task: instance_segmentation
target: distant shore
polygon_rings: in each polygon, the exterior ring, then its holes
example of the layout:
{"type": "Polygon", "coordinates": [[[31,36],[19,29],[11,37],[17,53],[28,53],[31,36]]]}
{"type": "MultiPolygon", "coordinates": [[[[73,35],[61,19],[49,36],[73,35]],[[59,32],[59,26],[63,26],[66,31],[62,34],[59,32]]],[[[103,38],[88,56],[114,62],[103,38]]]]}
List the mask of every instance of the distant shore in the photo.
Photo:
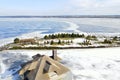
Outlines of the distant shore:
{"type": "Polygon", "coordinates": [[[0,16],[0,18],[120,18],[120,15],[55,15],[49,16],[51,15],[46,16],[48,15],[44,16],[28,16],[26,15],[22,16],[24,15],[20,15],[18,16],[0,16]]]}

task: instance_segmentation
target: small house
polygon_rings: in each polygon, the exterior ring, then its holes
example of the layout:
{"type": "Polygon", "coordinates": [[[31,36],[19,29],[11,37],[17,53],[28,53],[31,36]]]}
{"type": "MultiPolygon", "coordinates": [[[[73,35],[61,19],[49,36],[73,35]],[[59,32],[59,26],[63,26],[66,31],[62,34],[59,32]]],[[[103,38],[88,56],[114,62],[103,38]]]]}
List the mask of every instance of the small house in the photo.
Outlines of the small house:
{"type": "Polygon", "coordinates": [[[36,43],[35,39],[22,39],[18,42],[21,44],[27,45],[31,44],[35,44],[36,43]]]}
{"type": "Polygon", "coordinates": [[[29,62],[22,66],[22,68],[19,72],[20,77],[21,75],[22,80],[72,80],[72,75],[69,69],[59,62],[61,60],[57,55],[56,50],[53,50],[53,55],[51,56],[42,55],[38,54],[34,56],[33,55],[33,60],[29,62]]]}

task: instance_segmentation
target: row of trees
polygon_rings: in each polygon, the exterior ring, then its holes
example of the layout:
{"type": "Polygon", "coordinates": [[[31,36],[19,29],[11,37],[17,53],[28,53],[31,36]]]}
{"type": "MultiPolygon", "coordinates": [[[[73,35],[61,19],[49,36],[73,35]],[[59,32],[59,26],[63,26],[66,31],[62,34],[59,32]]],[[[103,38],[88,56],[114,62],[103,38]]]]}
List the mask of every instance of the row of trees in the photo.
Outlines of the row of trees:
{"type": "Polygon", "coordinates": [[[66,33],[62,33],[60,34],[56,34],[46,35],[45,34],[44,39],[50,39],[63,38],[86,38],[88,40],[97,40],[97,37],[94,35],[89,35],[85,37],[85,35],[83,34],[76,34],[74,33],[70,34],[66,33]]]}
{"type": "Polygon", "coordinates": [[[67,44],[74,43],[72,42],[74,41],[70,40],[65,41],[63,40],[64,41],[60,40],[57,42],[53,40],[49,41],[45,41],[44,44],[48,44],[52,45],[56,44],[60,45],[63,44],[67,44]]]}
{"type": "Polygon", "coordinates": [[[70,34],[66,33],[62,33],[60,34],[56,34],[46,35],[45,34],[44,39],[50,39],[63,38],[84,38],[86,36],[83,34],[76,34],[74,33],[70,34]]]}

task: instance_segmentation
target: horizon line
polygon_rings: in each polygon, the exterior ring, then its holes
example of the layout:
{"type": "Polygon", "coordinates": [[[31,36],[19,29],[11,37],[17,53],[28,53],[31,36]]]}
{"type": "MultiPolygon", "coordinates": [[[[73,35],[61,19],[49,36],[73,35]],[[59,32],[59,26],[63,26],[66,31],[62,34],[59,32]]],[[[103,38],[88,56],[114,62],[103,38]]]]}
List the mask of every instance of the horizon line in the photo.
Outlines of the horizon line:
{"type": "Polygon", "coordinates": [[[5,15],[7,16],[3,15],[5,16],[1,15],[0,18],[120,18],[120,15],[5,15]]]}

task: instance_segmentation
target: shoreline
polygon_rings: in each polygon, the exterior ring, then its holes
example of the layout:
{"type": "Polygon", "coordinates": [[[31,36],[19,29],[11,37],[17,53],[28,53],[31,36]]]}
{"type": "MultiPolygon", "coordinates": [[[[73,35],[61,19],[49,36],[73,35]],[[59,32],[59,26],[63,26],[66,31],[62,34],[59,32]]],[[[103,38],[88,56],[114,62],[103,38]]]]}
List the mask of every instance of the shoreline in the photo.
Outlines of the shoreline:
{"type": "Polygon", "coordinates": [[[93,46],[91,47],[40,47],[32,48],[34,47],[24,48],[20,48],[12,49],[14,48],[8,49],[6,50],[49,50],[56,49],[60,50],[67,49],[91,49],[104,48],[113,48],[120,47],[120,46],[96,46],[98,47],[93,46]]]}

